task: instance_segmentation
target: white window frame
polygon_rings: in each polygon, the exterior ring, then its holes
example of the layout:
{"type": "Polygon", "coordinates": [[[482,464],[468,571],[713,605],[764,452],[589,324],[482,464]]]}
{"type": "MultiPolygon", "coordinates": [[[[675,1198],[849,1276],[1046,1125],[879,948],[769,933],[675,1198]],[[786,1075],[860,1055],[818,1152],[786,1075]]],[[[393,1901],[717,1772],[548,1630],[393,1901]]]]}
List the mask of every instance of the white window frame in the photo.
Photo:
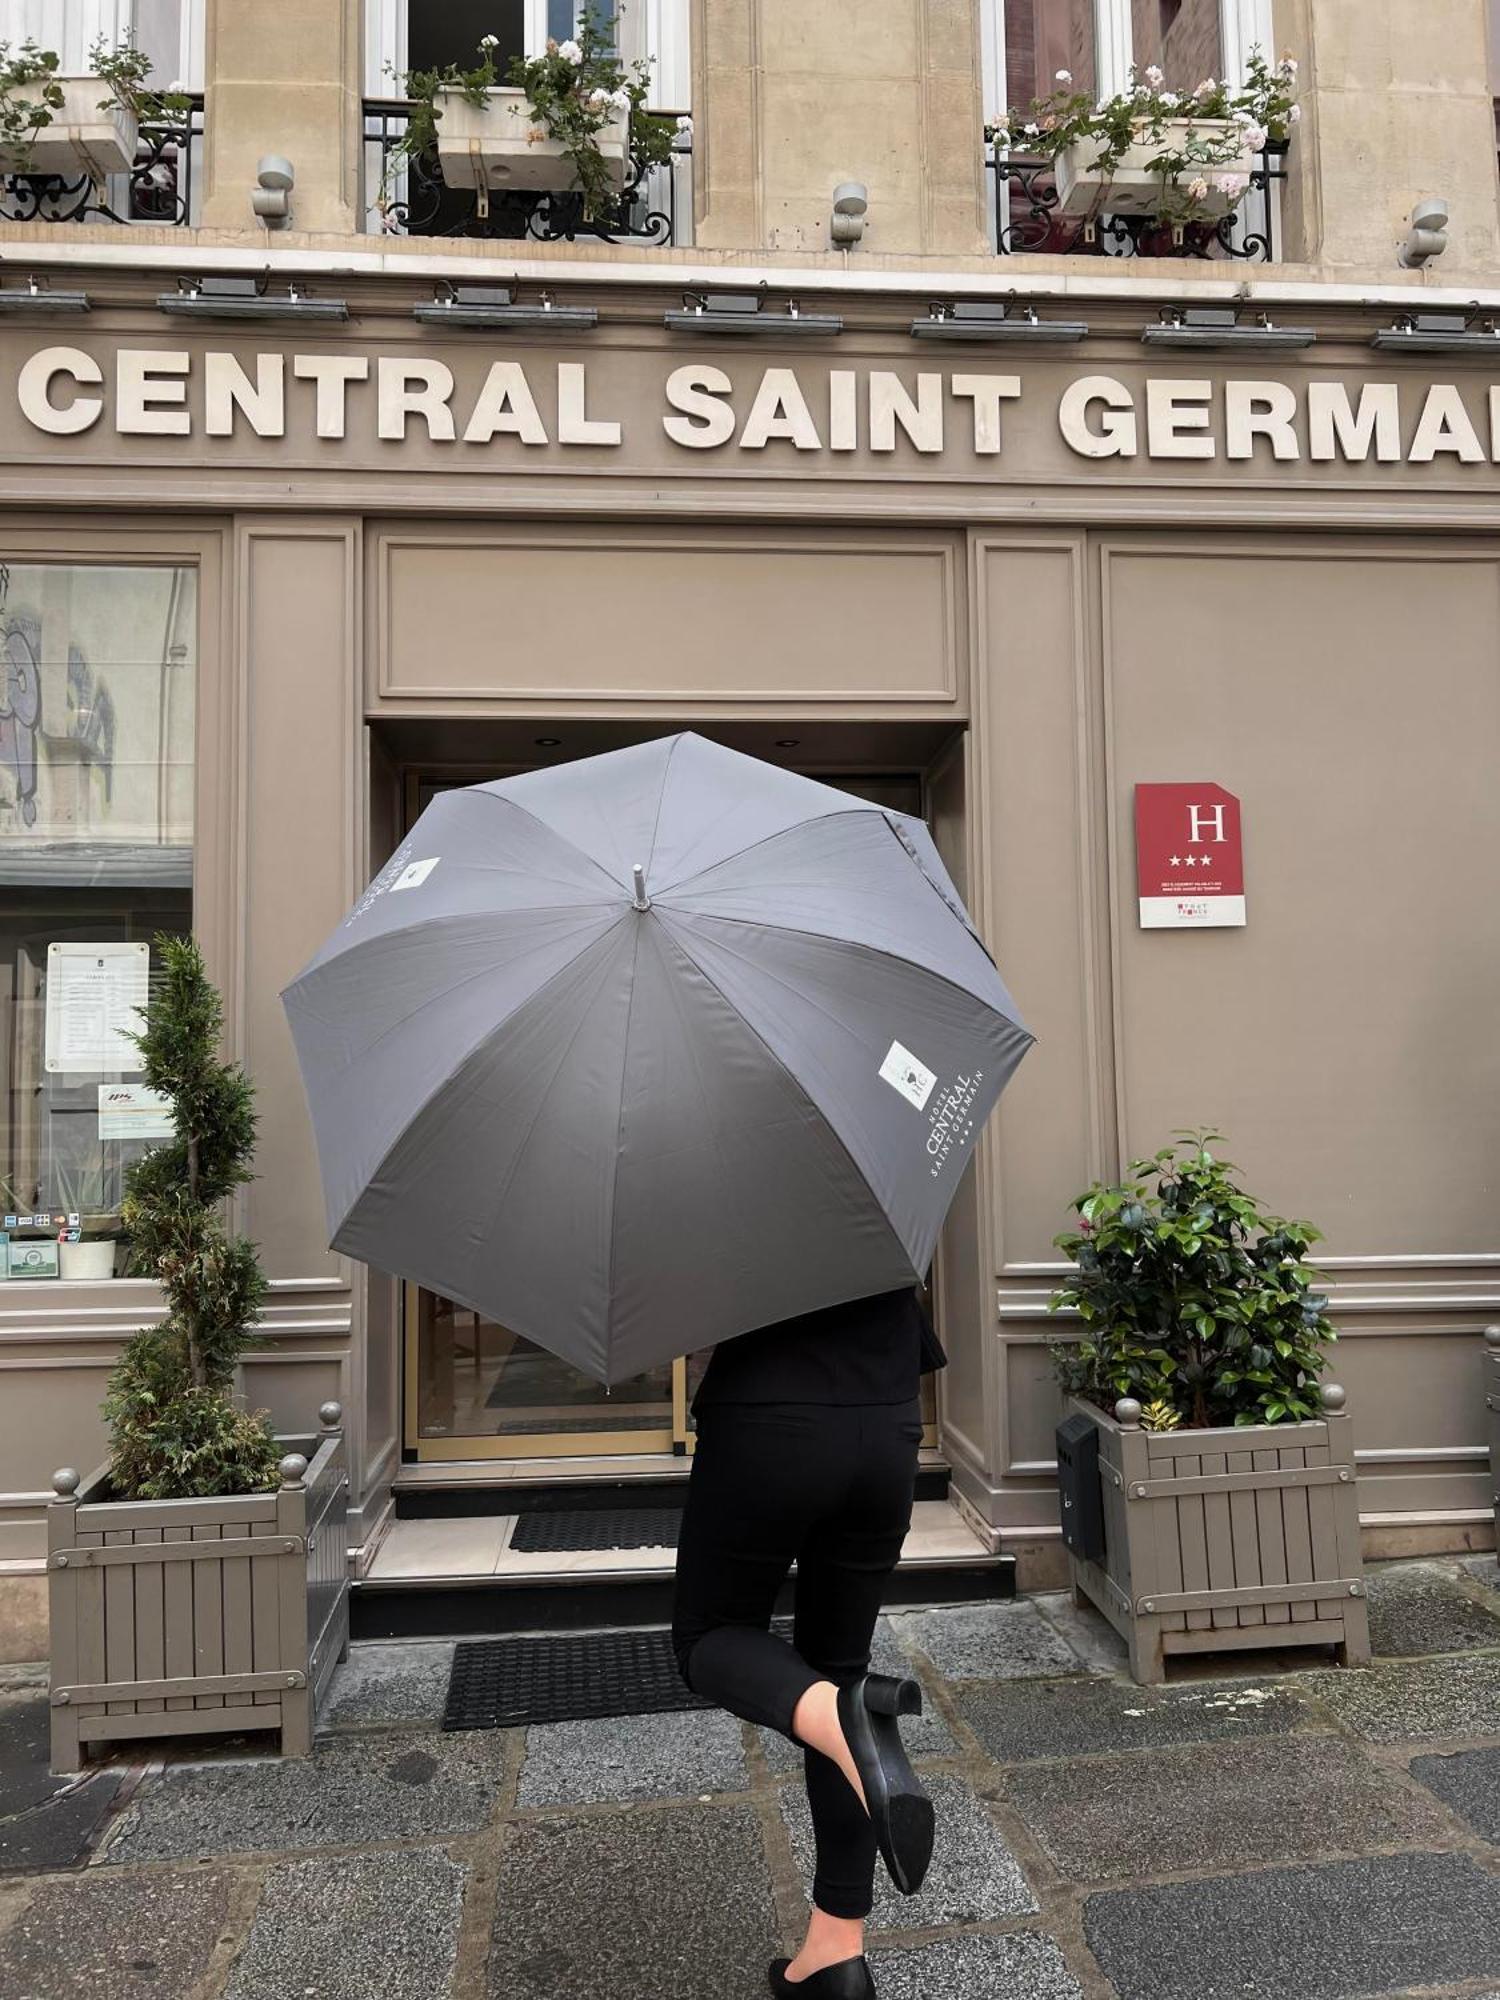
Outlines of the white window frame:
{"type": "MultiPolygon", "coordinates": [[[[1244,82],[1247,58],[1258,46],[1270,63],[1275,60],[1272,0],[1220,0],[1220,29],[1225,77],[1233,86],[1244,82]]],[[[1132,0],[1095,0],[1095,67],[1099,97],[1107,97],[1127,88],[1133,58],[1132,0]]],[[[996,120],[1007,110],[1004,0],[981,0],[980,18],[983,113],[986,120],[996,120]]]]}
{"type": "MultiPolygon", "coordinates": [[[[654,52],[650,105],[655,108],[687,112],[691,104],[690,0],[634,0],[627,12],[627,60],[654,52]]],[[[410,0],[365,0],[365,93],[371,97],[397,94],[392,72],[405,68],[410,0]]],[[[548,0],[524,0],[524,30],[527,53],[541,53],[548,36],[548,0]]]]}

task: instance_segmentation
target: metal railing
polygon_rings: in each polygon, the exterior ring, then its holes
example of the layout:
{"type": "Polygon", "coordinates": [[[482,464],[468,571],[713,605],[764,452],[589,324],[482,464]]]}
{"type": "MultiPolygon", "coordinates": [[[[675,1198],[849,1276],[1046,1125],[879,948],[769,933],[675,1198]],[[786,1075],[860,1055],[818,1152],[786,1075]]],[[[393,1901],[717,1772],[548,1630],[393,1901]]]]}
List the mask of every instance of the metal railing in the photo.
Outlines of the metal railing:
{"type": "Polygon", "coordinates": [[[365,98],[363,105],[362,172],[366,232],[425,237],[478,237],[504,240],[629,242],[667,246],[692,241],[691,142],[685,133],[674,140],[670,162],[653,166],[638,158],[631,161],[623,191],[605,216],[586,220],[579,193],[450,188],[443,180],[436,156],[431,152],[391,165],[392,152],[406,131],[411,105],[403,98],[365,98]]]}
{"type": "Polygon", "coordinates": [[[0,175],[0,220],[11,222],[106,222],[174,227],[196,224],[204,123],[204,97],[195,93],[181,112],[140,126],[135,161],[128,170],[99,179],[83,171],[76,178],[58,174],[0,175]]]}
{"type": "Polygon", "coordinates": [[[1048,159],[991,151],[987,159],[993,244],[1000,255],[1040,254],[1133,257],[1222,258],[1274,262],[1279,258],[1281,188],[1286,179],[1286,143],[1266,147],[1251,172],[1249,188],[1235,210],[1222,218],[1185,223],[1140,216],[1110,215],[1107,210],[1089,218],[1060,214],[1054,164],[1048,159]]]}

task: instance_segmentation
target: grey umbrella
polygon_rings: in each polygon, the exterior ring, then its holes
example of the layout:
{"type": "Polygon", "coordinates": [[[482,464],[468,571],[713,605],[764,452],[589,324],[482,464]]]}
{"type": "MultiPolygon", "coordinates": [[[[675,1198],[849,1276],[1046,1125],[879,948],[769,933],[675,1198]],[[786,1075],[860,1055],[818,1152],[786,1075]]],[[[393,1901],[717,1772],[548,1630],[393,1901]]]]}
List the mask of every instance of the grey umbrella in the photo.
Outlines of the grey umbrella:
{"type": "Polygon", "coordinates": [[[283,994],[315,1126],[332,1245],[479,1310],[607,1383],[785,1316],[914,1282],[926,1273],[941,1223],[981,1127],[1031,1040],[922,823],[685,733],[624,750],[438,796],[338,930],[283,994]]]}

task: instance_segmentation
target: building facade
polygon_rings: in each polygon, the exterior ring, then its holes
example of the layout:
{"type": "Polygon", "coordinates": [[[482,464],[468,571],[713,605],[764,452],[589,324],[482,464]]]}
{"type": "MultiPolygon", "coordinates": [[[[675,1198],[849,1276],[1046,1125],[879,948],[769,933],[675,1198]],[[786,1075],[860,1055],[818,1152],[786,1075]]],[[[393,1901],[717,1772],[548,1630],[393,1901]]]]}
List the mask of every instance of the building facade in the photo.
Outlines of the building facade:
{"type": "Polygon", "coordinates": [[[99,1396],[120,1341],[156,1308],[109,1247],[123,1166],[153,1131],[118,1038],[120,1011],[149,987],[155,933],[193,927],[225,996],[230,1044],[260,1088],[259,1177],[241,1204],[273,1283],[245,1392],[291,1429],[336,1395],[350,1422],[352,1565],[365,1573],[403,1486],[505,1480],[526,1462],[657,1463],[687,1441],[691,1361],[604,1397],[507,1330],[328,1252],[310,1128],[278,996],[439,789],[688,727],[925,815],[1038,1039],[961,1187],[933,1280],[950,1361],[929,1416],[965,1519],[1038,1579],[1057,1566],[1048,1302],[1071,1197],[1184,1128],[1213,1128],[1270,1206],[1320,1224],[1372,1553],[1487,1544],[1491,1514],[1479,1332],[1500,1306],[1495,1209],[1500,812],[1500,376],[1487,315],[1500,306],[1500,204],[1484,4],[1294,0],[872,0],[807,8],[754,0],[643,0],[620,40],[654,64],[656,105],[692,122],[603,226],[559,202],[464,196],[415,164],[381,176],[406,115],[394,71],[459,57],[488,25],[523,52],[576,25],[570,6],[408,7],[399,0],[143,0],[137,9],[13,0],[0,20],[82,68],[94,36],[130,29],[187,96],[125,174],[0,182],[0,636],[0,859],[7,1265],[0,1303],[0,1640],[11,1658],[44,1651],[43,1516],[53,1469],[103,1457],[99,1396]],[[1256,47],[1298,62],[1300,120],[1260,158],[1241,213],[1210,232],[1061,219],[1033,162],[986,144],[985,126],[1068,70],[1103,95],[1151,61],[1174,89],[1242,71],[1256,47]],[[1219,786],[1243,816],[1244,925],[1143,925],[1132,814],[1138,785],[1219,786]],[[1409,262],[1414,214],[1446,205],[1440,254],[1409,262]],[[287,217],[261,218],[267,159],[291,163],[287,217]],[[835,200],[852,186],[857,230],[834,242],[835,200]]]}

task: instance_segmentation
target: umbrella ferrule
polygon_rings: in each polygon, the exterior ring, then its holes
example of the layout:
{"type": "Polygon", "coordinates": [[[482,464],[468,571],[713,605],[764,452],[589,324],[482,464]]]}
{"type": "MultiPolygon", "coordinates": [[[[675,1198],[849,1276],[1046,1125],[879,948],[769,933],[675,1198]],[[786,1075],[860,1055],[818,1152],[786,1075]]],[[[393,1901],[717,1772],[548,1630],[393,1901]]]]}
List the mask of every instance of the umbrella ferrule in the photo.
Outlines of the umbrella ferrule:
{"type": "Polygon", "coordinates": [[[641,864],[634,864],[632,871],[634,889],[633,904],[636,909],[643,912],[650,908],[650,899],[646,892],[644,868],[641,864]]]}

